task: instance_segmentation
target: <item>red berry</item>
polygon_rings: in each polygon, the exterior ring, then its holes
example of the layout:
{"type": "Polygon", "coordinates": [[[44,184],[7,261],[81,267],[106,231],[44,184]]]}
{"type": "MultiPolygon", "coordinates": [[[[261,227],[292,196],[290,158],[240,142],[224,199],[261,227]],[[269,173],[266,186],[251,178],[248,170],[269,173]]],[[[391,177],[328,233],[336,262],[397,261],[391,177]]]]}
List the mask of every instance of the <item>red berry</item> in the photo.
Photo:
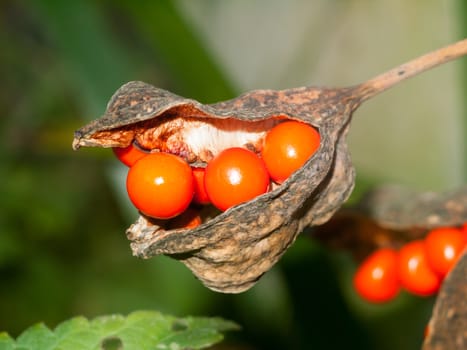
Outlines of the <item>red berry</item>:
{"type": "Polygon", "coordinates": [[[154,218],[165,219],[171,218],[180,214],[187,208],[192,199],[194,191],[194,182],[191,168],[181,157],[166,153],[153,153],[142,158],[133,165],[129,170],[127,177],[127,191],[131,200],[135,206],[143,213],[154,218]]]}
{"type": "Polygon", "coordinates": [[[466,222],[461,226],[460,230],[463,232],[466,237],[467,237],[467,222],[466,222]]]}
{"type": "Polygon", "coordinates": [[[461,230],[457,228],[444,227],[432,230],[428,233],[425,239],[425,246],[428,262],[433,270],[443,279],[451,269],[453,267],[463,251],[466,245],[467,238],[461,230]]]}
{"type": "Polygon", "coordinates": [[[114,153],[120,161],[129,167],[130,167],[140,159],[148,154],[132,144],[129,145],[129,146],[121,148],[120,147],[116,147],[112,148],[112,149],[114,153]]]}
{"type": "Polygon", "coordinates": [[[205,188],[210,200],[215,206],[221,210],[225,210],[233,206],[250,200],[268,191],[269,183],[269,176],[263,161],[254,153],[244,148],[235,147],[224,150],[208,163],[205,173],[205,188]]]}
{"type": "Polygon", "coordinates": [[[384,248],[375,251],[362,262],[355,273],[353,281],[354,287],[358,294],[363,298],[368,301],[376,303],[388,302],[396,297],[400,290],[400,286],[397,274],[397,253],[394,249],[384,248]]]}
{"type": "Polygon", "coordinates": [[[417,240],[406,244],[399,251],[398,273],[401,284],[405,289],[414,294],[422,296],[427,296],[435,294],[439,289],[441,281],[440,277],[433,271],[429,265],[425,248],[425,244],[423,240],[417,240]]]}
{"type": "Polygon", "coordinates": [[[177,216],[172,219],[169,224],[169,229],[187,229],[194,228],[200,225],[202,221],[198,211],[194,209],[189,207],[184,212],[177,216]]]}
{"type": "Polygon", "coordinates": [[[430,335],[431,329],[430,325],[428,324],[427,324],[424,329],[424,338],[426,338],[430,335]]]}
{"type": "Polygon", "coordinates": [[[293,121],[287,121],[279,124],[272,128],[266,135],[261,153],[267,169],[271,177],[275,182],[280,183],[284,182],[290,175],[301,167],[317,150],[320,144],[320,134],[316,129],[309,125],[301,122],[293,121]]]}
{"type": "Polygon", "coordinates": [[[210,202],[209,198],[206,191],[204,183],[205,172],[205,168],[194,168],[192,169],[194,177],[195,191],[193,199],[194,202],[198,204],[209,204],[210,202]]]}

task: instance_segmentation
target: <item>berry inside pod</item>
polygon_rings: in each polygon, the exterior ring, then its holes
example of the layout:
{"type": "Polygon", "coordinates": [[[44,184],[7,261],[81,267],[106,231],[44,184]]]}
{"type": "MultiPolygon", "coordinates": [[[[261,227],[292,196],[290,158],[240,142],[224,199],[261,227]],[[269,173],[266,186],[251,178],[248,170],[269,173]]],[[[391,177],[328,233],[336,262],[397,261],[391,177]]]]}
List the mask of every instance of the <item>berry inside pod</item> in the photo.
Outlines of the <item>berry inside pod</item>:
{"type": "Polygon", "coordinates": [[[328,220],[348,197],[354,185],[354,172],[345,141],[351,113],[359,105],[360,97],[347,99],[352,89],[322,89],[306,87],[280,91],[259,90],[246,93],[234,99],[215,104],[205,105],[193,100],[184,98],[142,82],[130,82],[121,87],[111,99],[103,116],[75,132],[73,147],[127,147],[132,144],[150,152],[165,152],[179,156],[193,167],[204,167],[223,150],[239,146],[260,155],[267,132],[277,125],[287,121],[297,121],[310,125],[320,133],[319,147],[303,166],[281,183],[272,183],[270,190],[248,201],[221,211],[211,206],[204,207],[200,212],[201,224],[193,228],[175,228],[168,222],[142,214],[126,232],[134,255],[144,258],[165,254],[181,261],[208,287],[217,291],[235,293],[248,289],[267,271],[272,267],[306,226],[320,224],[328,220]]]}

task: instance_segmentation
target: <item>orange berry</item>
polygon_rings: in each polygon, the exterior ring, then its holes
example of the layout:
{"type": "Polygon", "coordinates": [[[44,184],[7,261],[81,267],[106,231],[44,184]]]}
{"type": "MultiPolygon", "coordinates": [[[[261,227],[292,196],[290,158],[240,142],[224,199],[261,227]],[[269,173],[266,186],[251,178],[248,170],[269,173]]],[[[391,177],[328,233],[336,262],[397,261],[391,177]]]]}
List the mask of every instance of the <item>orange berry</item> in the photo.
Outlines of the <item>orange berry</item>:
{"type": "Polygon", "coordinates": [[[461,227],[460,229],[465,235],[467,238],[467,222],[465,222],[461,227]]]}
{"type": "Polygon", "coordinates": [[[368,301],[376,303],[388,302],[396,297],[400,290],[400,286],[397,273],[397,253],[394,249],[384,248],[375,251],[362,262],[355,273],[353,280],[354,288],[361,297],[368,301]]]}
{"type": "Polygon", "coordinates": [[[194,188],[194,182],[191,168],[181,157],[166,153],[152,153],[138,160],[129,170],[126,183],[129,197],[133,204],[143,213],[154,218],[165,219],[171,218],[180,214],[185,211],[193,198],[194,188]]]}
{"type": "Polygon", "coordinates": [[[145,156],[149,154],[149,153],[143,151],[137,147],[132,144],[129,145],[129,146],[121,148],[122,147],[116,147],[112,148],[112,149],[114,153],[120,161],[129,167],[130,167],[140,159],[145,156]]]}
{"type": "Polygon", "coordinates": [[[194,168],[192,169],[194,177],[195,191],[193,199],[194,202],[198,204],[209,204],[210,202],[209,198],[206,191],[204,183],[205,172],[205,168],[194,168]]]}
{"type": "Polygon", "coordinates": [[[202,222],[201,218],[198,211],[194,209],[189,207],[182,213],[171,220],[169,226],[170,229],[180,229],[182,228],[187,229],[191,229],[199,226],[202,222]]]}
{"type": "Polygon", "coordinates": [[[445,277],[455,264],[466,246],[467,238],[463,232],[459,228],[445,227],[430,230],[425,239],[425,247],[427,255],[427,260],[431,267],[441,278],[445,277]]]}
{"type": "Polygon", "coordinates": [[[320,135],[318,131],[310,125],[296,121],[287,121],[279,124],[272,128],[266,135],[261,153],[267,169],[273,181],[280,183],[284,182],[289,176],[303,166],[306,161],[316,152],[320,144],[320,135]]]}
{"type": "Polygon", "coordinates": [[[235,147],[224,150],[208,163],[205,173],[205,188],[210,200],[215,206],[221,210],[225,210],[233,206],[250,200],[266,192],[269,187],[269,176],[263,161],[254,153],[244,148],[235,147]]]}
{"type": "Polygon", "coordinates": [[[441,278],[432,270],[428,262],[424,240],[417,240],[406,244],[399,251],[398,273],[401,284],[405,289],[414,294],[422,296],[427,296],[435,294],[439,290],[441,282],[441,278]]]}

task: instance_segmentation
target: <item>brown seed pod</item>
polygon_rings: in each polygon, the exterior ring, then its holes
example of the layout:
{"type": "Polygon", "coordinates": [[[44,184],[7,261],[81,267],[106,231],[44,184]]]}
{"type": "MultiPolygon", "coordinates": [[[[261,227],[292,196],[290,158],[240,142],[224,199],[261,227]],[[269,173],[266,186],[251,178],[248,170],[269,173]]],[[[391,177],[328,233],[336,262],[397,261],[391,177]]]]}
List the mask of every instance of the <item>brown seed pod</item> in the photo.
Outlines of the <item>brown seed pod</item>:
{"type": "Polygon", "coordinates": [[[353,205],[342,208],[327,222],[308,231],[313,238],[318,240],[327,247],[346,251],[351,253],[356,261],[360,262],[376,249],[387,247],[398,249],[408,242],[424,238],[430,229],[438,227],[458,227],[467,222],[467,186],[460,187],[446,192],[419,192],[402,186],[390,185],[376,187],[363,195],[359,202],[353,205]]]}
{"type": "Polygon", "coordinates": [[[467,349],[467,282],[466,278],[467,274],[467,250],[465,250],[452,270],[447,276],[442,285],[434,306],[432,315],[428,327],[428,333],[423,344],[422,350],[467,349]]]}
{"type": "Polygon", "coordinates": [[[162,222],[141,215],[127,231],[134,255],[144,258],[165,254],[181,261],[210,289],[228,293],[237,293],[248,289],[267,271],[272,267],[306,226],[322,224],[327,221],[349,196],[353,188],[355,173],[349,156],[345,138],[349,128],[352,112],[365,100],[407,78],[436,65],[467,53],[467,41],[463,41],[417,59],[355,87],[330,89],[307,87],[279,91],[261,90],[246,93],[232,100],[209,105],[204,105],[194,100],[184,98],[141,82],[130,82],[121,87],[110,100],[104,116],[76,131],[73,146],[124,147],[133,142],[146,149],[176,153],[192,164],[204,164],[224,148],[239,145],[259,152],[265,134],[272,126],[286,119],[303,121],[318,129],[321,137],[320,148],[305,164],[282,184],[271,191],[248,202],[233,207],[222,213],[210,212],[204,214],[204,222],[196,228],[171,230],[162,222]]]}
{"type": "Polygon", "coordinates": [[[467,221],[467,185],[450,191],[440,193],[432,192],[419,192],[400,186],[382,186],[371,191],[365,195],[362,199],[358,209],[374,220],[382,227],[394,230],[425,230],[441,226],[458,226],[467,221]]]}

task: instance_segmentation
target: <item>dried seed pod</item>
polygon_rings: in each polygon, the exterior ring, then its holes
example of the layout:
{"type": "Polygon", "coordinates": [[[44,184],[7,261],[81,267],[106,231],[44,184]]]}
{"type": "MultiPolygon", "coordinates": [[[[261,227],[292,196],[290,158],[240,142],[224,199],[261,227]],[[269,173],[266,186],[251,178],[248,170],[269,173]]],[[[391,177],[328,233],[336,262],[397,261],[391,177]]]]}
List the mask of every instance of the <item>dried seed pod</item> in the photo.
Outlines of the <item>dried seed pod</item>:
{"type": "Polygon", "coordinates": [[[340,102],[342,90],[323,90],[311,88],[302,88],[284,91],[253,91],[230,101],[208,106],[183,98],[141,82],[130,82],[118,90],[109,103],[106,114],[101,118],[76,132],[74,147],[85,146],[102,146],[107,147],[126,146],[135,140],[146,149],[156,149],[180,154],[193,162],[205,162],[219,150],[217,144],[230,144],[230,138],[257,149],[265,132],[282,119],[292,119],[311,124],[319,130],[321,137],[321,146],[308,162],[279,187],[249,202],[234,207],[206,221],[200,226],[191,230],[166,230],[162,224],[142,215],[127,231],[134,254],[145,259],[158,254],[170,255],[184,262],[208,288],[225,292],[239,292],[248,288],[275,263],[305,226],[325,222],[349,195],[354,183],[354,171],[348,155],[345,139],[353,104],[340,102]],[[195,132],[201,133],[195,137],[191,138],[195,132]]]}
{"type": "Polygon", "coordinates": [[[438,227],[460,227],[467,221],[467,187],[465,186],[445,192],[438,193],[432,192],[418,192],[405,187],[393,185],[384,185],[375,188],[363,195],[359,202],[341,209],[327,222],[309,231],[312,236],[326,246],[335,249],[344,249],[352,254],[356,261],[361,261],[376,249],[391,247],[398,248],[411,241],[424,238],[430,229],[438,227]]]}
{"type": "Polygon", "coordinates": [[[465,186],[446,192],[439,193],[433,192],[419,192],[400,186],[385,186],[374,189],[364,196],[358,208],[360,211],[365,213],[374,220],[382,227],[394,230],[404,230],[429,229],[442,226],[459,226],[467,221],[467,187],[465,186]]]}
{"type": "Polygon", "coordinates": [[[424,341],[422,350],[466,349],[467,345],[467,278],[467,250],[464,250],[462,255],[451,272],[447,276],[442,285],[434,306],[432,316],[429,325],[429,331],[427,336],[424,341]]]}
{"type": "Polygon", "coordinates": [[[322,224],[327,221],[349,196],[354,184],[354,170],[349,156],[345,138],[349,128],[351,115],[361,102],[399,82],[422,71],[466,53],[467,42],[460,42],[397,68],[358,86],[348,88],[326,89],[307,87],[279,91],[261,90],[246,93],[232,100],[210,105],[204,105],[194,100],[184,98],[141,82],[130,82],[121,87],[111,99],[103,117],[76,131],[73,149],[83,146],[124,147],[134,142],[145,149],[175,153],[197,166],[204,164],[224,148],[238,145],[259,152],[265,132],[283,120],[297,120],[311,125],[319,130],[321,141],[319,149],[304,165],[282,184],[271,191],[248,202],[233,207],[222,213],[209,211],[204,214],[204,223],[192,229],[168,229],[165,223],[142,215],[127,231],[134,255],[144,258],[165,254],[181,261],[210,289],[228,293],[237,293],[248,289],[267,271],[272,267],[306,226],[322,224]]]}

